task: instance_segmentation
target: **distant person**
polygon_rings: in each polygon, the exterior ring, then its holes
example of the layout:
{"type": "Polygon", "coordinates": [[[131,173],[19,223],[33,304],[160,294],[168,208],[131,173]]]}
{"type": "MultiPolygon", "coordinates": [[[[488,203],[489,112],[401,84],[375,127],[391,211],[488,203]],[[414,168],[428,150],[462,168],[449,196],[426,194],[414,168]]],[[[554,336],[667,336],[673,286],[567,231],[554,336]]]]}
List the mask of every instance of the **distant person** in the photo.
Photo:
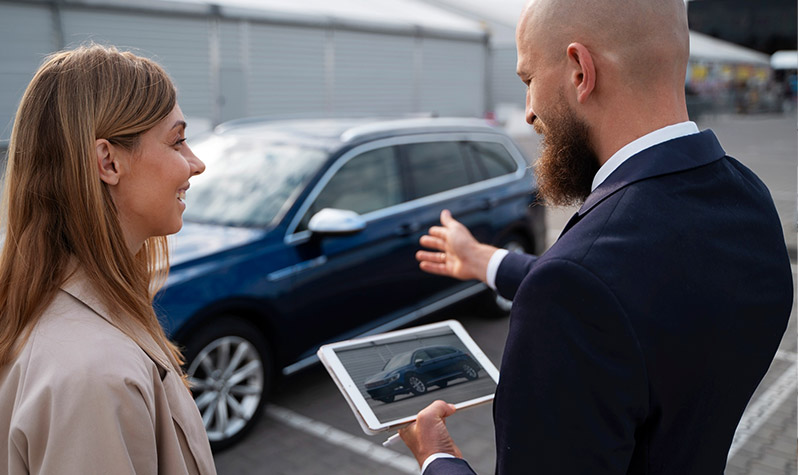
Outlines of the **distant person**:
{"type": "MultiPolygon", "coordinates": [[[[433,227],[421,244],[434,250],[417,253],[423,270],[462,279],[479,279],[494,285],[504,297],[514,299],[494,410],[498,474],[722,474],[735,429],[750,397],[767,370],[785,330],[793,301],[791,269],[779,219],[767,188],[752,172],[725,153],[711,131],[700,132],[686,113],[684,83],[690,44],[684,0],[532,0],[527,4],[517,28],[518,74],[527,87],[526,119],[543,137],[543,151],[536,167],[541,192],[551,204],[582,204],[555,244],[540,257],[504,252],[480,243],[446,211],[441,214],[442,227],[433,227]]],[[[455,408],[439,400],[419,413],[417,421],[399,432],[428,475],[472,473],[444,424],[455,408]]]]}
{"type": "Polygon", "coordinates": [[[203,422],[181,372],[181,352],[168,341],[152,307],[153,294],[168,270],[166,235],[179,231],[189,179],[206,168],[185,143],[185,119],[177,104],[175,87],[161,67],[149,60],[111,48],[92,46],[53,54],[38,70],[23,96],[14,123],[5,178],[4,242],[0,262],[0,433],[4,435],[0,457],[0,471],[11,475],[22,474],[215,474],[215,469],[203,422]]]}

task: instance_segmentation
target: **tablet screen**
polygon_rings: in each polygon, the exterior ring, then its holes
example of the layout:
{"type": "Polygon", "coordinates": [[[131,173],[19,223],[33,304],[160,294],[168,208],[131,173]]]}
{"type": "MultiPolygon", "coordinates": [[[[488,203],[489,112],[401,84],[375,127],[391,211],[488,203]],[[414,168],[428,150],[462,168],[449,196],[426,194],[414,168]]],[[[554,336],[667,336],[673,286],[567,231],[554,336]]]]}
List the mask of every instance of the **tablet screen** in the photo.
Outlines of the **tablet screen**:
{"type": "Polygon", "coordinates": [[[357,340],[329,345],[326,360],[333,360],[336,365],[324,365],[337,367],[337,378],[344,383],[342,390],[365,418],[370,430],[379,430],[412,420],[419,411],[438,399],[463,407],[492,399],[496,389],[497,371],[457,321],[448,321],[357,340]]]}

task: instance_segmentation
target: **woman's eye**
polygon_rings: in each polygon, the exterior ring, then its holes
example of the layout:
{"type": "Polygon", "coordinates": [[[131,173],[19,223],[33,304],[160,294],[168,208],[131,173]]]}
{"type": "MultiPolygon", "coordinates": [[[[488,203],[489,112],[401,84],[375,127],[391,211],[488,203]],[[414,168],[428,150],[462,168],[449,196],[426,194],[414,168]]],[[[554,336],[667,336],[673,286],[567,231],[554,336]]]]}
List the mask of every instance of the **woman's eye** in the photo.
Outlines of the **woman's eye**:
{"type": "Polygon", "coordinates": [[[175,146],[179,146],[183,144],[186,140],[186,138],[182,138],[176,141],[174,145],[175,146]]]}

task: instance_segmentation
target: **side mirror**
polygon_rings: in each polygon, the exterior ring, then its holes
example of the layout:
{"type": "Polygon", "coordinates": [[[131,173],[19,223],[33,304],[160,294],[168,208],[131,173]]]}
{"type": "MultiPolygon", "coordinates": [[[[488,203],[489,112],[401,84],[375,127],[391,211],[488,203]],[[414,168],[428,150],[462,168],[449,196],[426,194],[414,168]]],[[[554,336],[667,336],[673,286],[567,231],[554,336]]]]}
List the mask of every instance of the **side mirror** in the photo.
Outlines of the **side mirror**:
{"type": "Polygon", "coordinates": [[[363,230],[366,226],[365,222],[358,213],[348,210],[329,208],[324,208],[312,216],[307,227],[313,234],[332,235],[341,235],[354,234],[363,230]]]}
{"type": "Polygon", "coordinates": [[[422,366],[420,365],[424,362],[423,360],[419,358],[414,361],[415,366],[417,367],[422,366]]]}

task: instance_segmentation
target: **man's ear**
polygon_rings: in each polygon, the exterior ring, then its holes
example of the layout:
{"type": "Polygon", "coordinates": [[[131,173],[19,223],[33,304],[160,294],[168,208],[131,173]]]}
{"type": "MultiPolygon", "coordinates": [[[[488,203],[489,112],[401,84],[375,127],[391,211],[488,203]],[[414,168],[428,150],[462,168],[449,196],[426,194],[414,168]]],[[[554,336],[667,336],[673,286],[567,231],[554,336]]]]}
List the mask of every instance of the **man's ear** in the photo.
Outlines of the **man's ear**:
{"type": "Polygon", "coordinates": [[[98,168],[99,176],[102,181],[109,185],[114,185],[118,184],[120,176],[120,167],[116,155],[116,151],[106,139],[97,139],[95,142],[96,157],[98,168]]]}
{"type": "Polygon", "coordinates": [[[576,91],[578,102],[584,104],[595,88],[596,78],[596,72],[592,57],[588,49],[582,43],[571,43],[567,48],[567,55],[569,63],[569,68],[570,80],[576,91]]]}

